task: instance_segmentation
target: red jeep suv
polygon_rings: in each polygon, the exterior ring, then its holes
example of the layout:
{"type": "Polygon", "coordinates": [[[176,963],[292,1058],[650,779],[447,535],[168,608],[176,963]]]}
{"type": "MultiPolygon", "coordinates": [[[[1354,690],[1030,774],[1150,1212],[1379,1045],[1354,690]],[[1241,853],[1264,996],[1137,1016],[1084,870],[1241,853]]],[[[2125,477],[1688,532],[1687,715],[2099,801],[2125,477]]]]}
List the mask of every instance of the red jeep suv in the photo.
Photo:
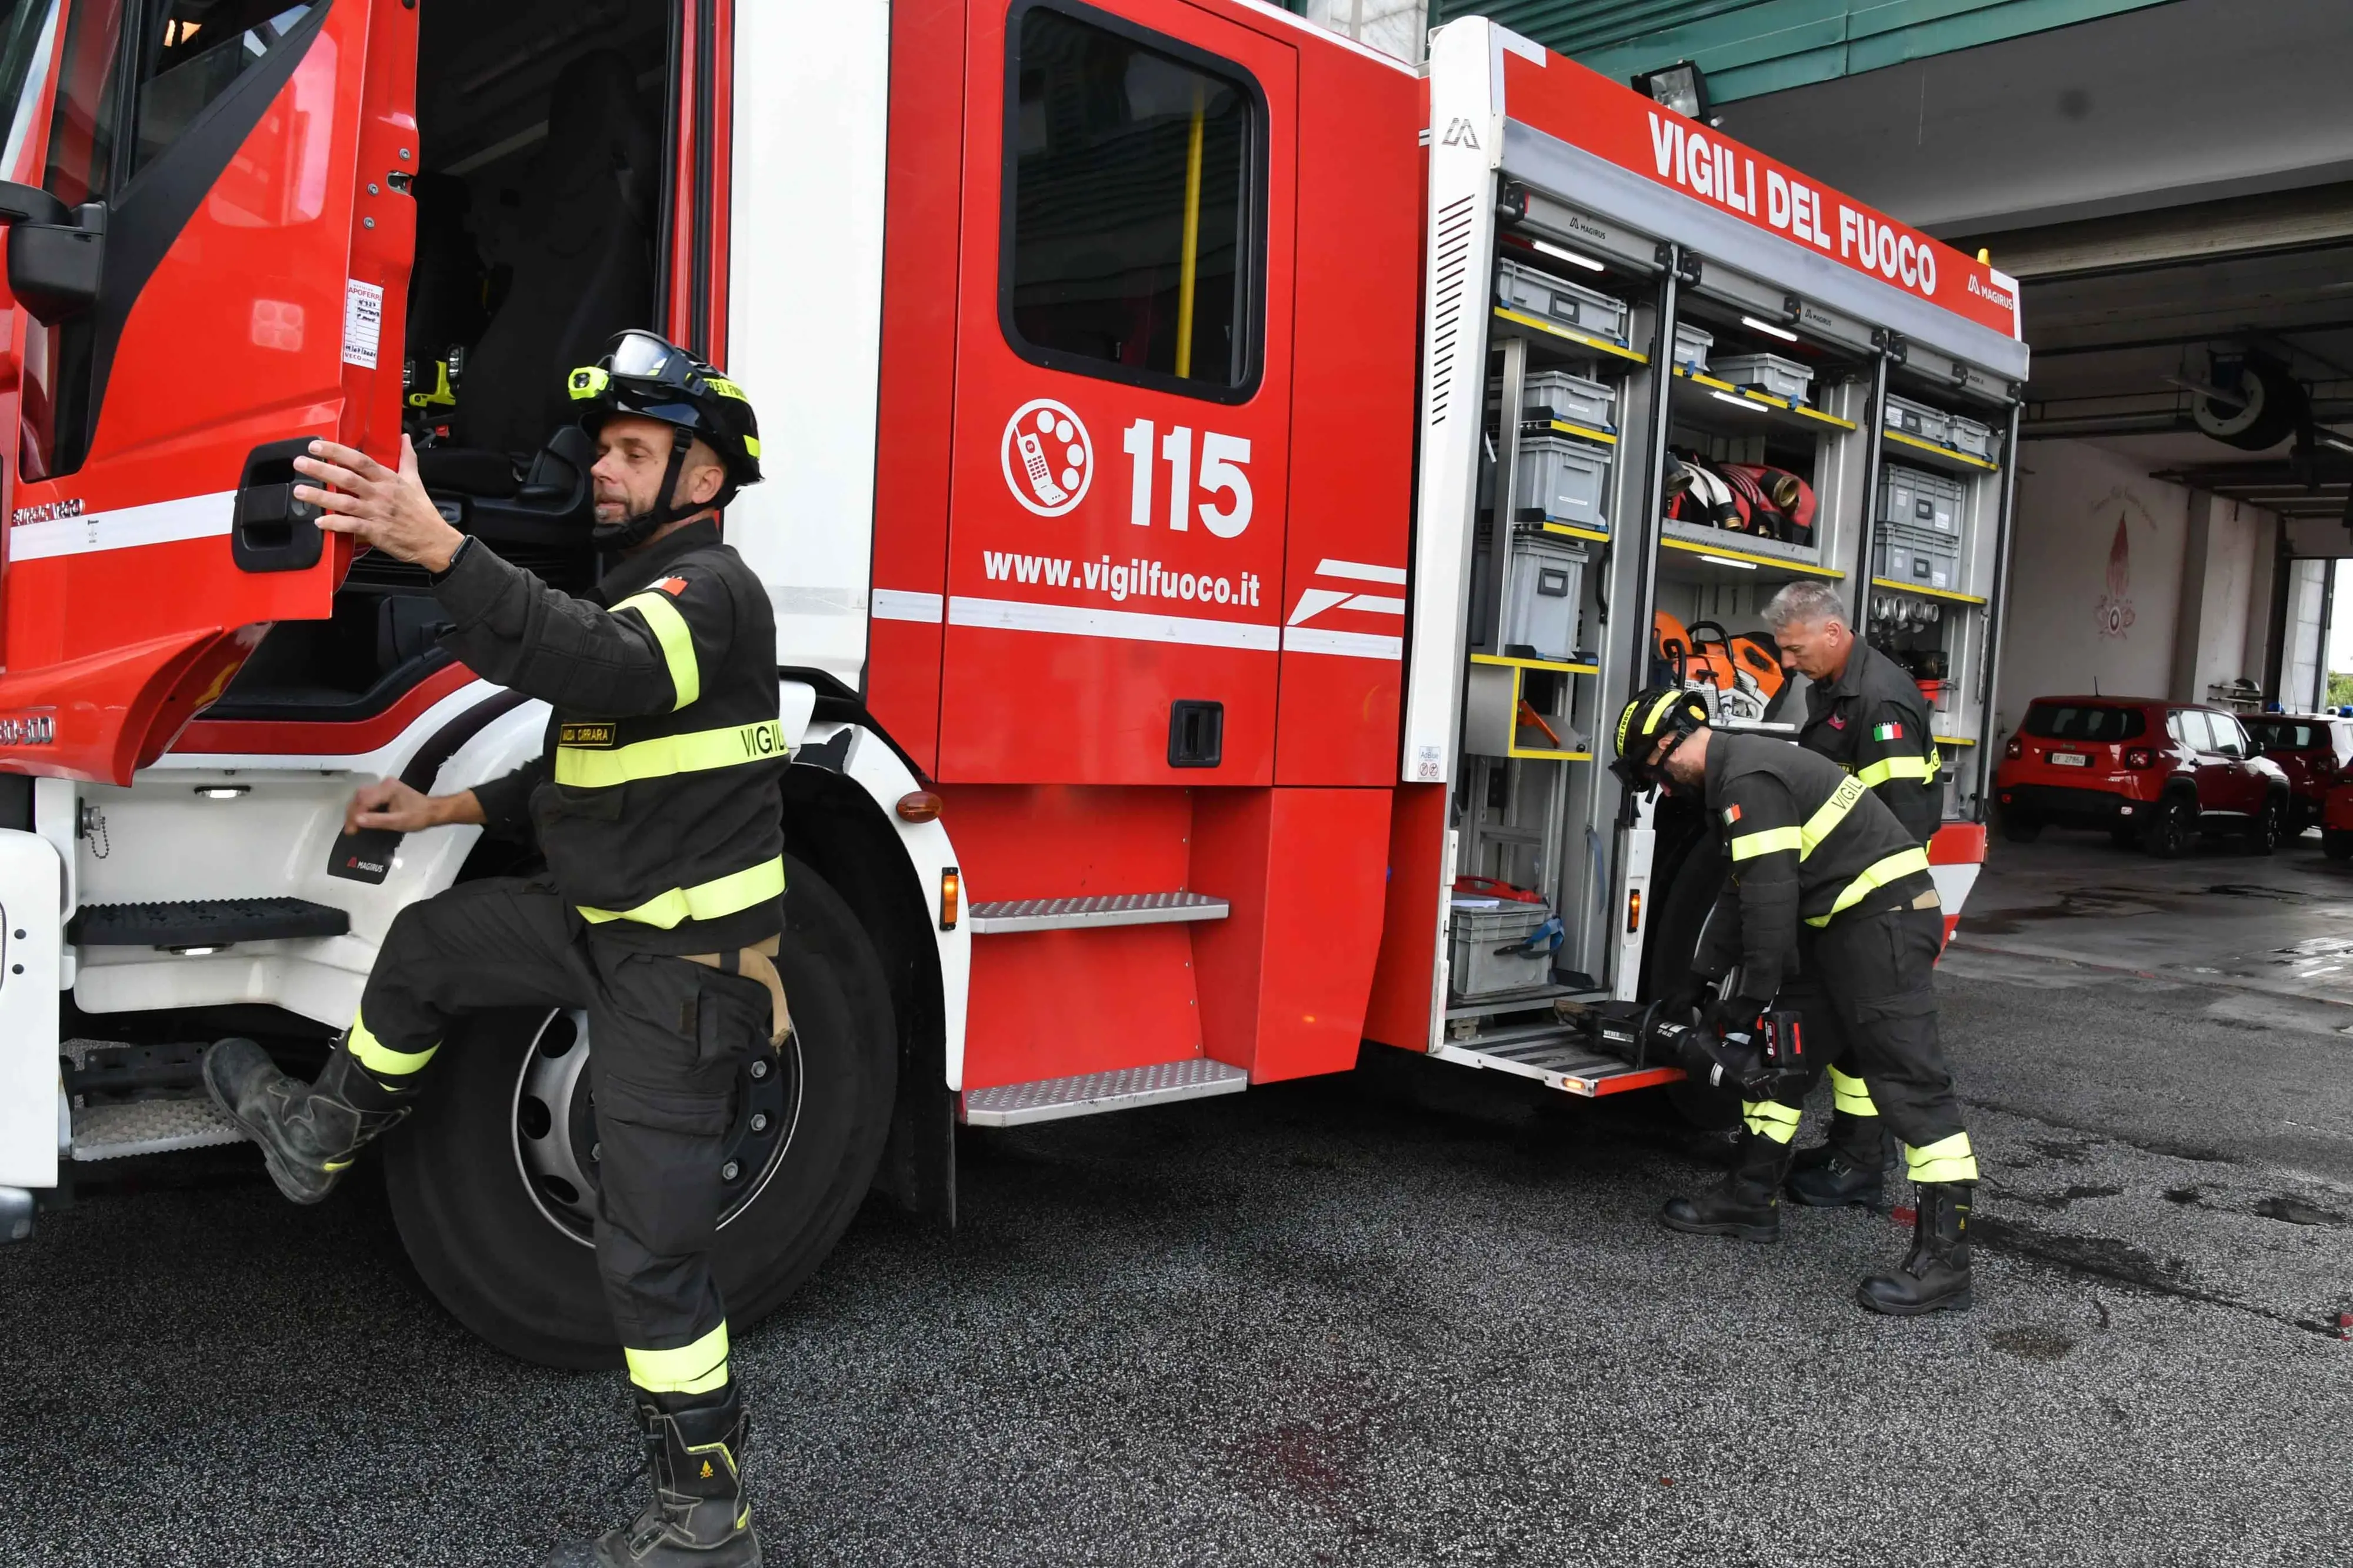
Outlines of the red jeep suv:
{"type": "Polygon", "coordinates": [[[2224,829],[2239,833],[2250,853],[2270,854],[2285,830],[2292,801],[2288,775],[2279,764],[2262,755],[2234,716],[2218,710],[2157,700],[2052,696],[2032,700],[1995,774],[2000,825],[2008,839],[2031,843],[2047,824],[2107,828],[2119,844],[2138,843],[2161,858],[2189,854],[2203,831],[2224,829]]]}
{"type": "Polygon", "coordinates": [[[2250,715],[2240,721],[2264,756],[2278,763],[2288,776],[2292,795],[2286,835],[2294,837],[2321,820],[2327,793],[2345,777],[2348,763],[2353,763],[2353,720],[2334,715],[2274,714],[2250,715]]]}

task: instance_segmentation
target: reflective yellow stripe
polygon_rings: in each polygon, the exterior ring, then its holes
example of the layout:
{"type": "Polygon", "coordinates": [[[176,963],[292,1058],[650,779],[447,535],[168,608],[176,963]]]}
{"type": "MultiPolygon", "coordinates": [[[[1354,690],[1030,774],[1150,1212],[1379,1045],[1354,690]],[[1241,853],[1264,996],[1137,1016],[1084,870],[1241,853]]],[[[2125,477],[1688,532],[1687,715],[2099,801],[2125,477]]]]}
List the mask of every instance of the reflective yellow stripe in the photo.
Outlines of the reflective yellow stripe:
{"type": "Polygon", "coordinates": [[[782,857],[691,888],[674,889],[629,910],[613,911],[581,906],[578,912],[592,924],[625,919],[667,930],[689,919],[708,921],[781,895],[786,888],[782,857]]]}
{"type": "Polygon", "coordinates": [[[671,597],[657,589],[628,596],[611,607],[615,615],[625,609],[637,609],[655,636],[662,649],[674,689],[673,710],[683,709],[698,699],[700,690],[699,669],[689,628],[671,597]]]}
{"type": "Polygon", "coordinates": [[[1876,888],[1886,885],[1915,872],[1927,872],[1929,865],[1926,851],[1917,846],[1883,858],[1868,868],[1841,892],[1830,911],[1820,916],[1806,917],[1806,923],[1818,928],[1827,926],[1831,919],[1859,902],[1876,888]]]}
{"type": "Polygon", "coordinates": [[[1761,830],[1736,837],[1729,841],[1730,856],[1736,862],[1782,850],[1801,851],[1802,840],[1800,830],[1794,826],[1761,830]]]}
{"type": "Polygon", "coordinates": [[[378,1076],[396,1077],[412,1074],[423,1068],[432,1058],[438,1049],[438,1043],[419,1052],[400,1052],[384,1046],[366,1026],[363,1019],[355,1016],[347,1042],[347,1050],[361,1065],[378,1076]]]}
{"type": "Polygon", "coordinates": [[[1925,783],[1934,778],[1937,770],[1937,763],[1930,757],[1888,757],[1861,769],[1853,776],[1866,787],[1875,787],[1895,778],[1916,780],[1925,783]]]}
{"type": "Polygon", "coordinates": [[[1843,779],[1829,798],[1803,826],[1800,859],[1809,858],[1813,852],[1844,819],[1867,792],[1867,786],[1855,778],[1843,779]]]}
{"type": "Polygon", "coordinates": [[[1832,1067],[1827,1070],[1833,1091],[1834,1109],[1852,1116],[1874,1117],[1879,1114],[1864,1079],[1832,1067]]]}
{"type": "Polygon", "coordinates": [[[1749,1131],[1784,1144],[1790,1142],[1797,1132],[1802,1113],[1799,1108],[1783,1105],[1778,1102],[1743,1102],[1744,1122],[1749,1131]]]}
{"type": "Polygon", "coordinates": [[[649,1393],[700,1394],[717,1388],[728,1382],[729,1336],[723,1320],[719,1326],[688,1345],[674,1350],[656,1351],[624,1348],[631,1382],[649,1393]]]}
{"type": "Polygon", "coordinates": [[[782,722],[773,720],[741,726],[660,737],[610,750],[558,745],[554,781],[575,787],[605,787],[628,782],[784,758],[786,750],[782,722]]]}
{"type": "Polygon", "coordinates": [[[1963,1131],[1925,1147],[1905,1146],[1907,1174],[1915,1183],[1941,1183],[1977,1182],[1978,1170],[1968,1134],[1963,1131]]]}

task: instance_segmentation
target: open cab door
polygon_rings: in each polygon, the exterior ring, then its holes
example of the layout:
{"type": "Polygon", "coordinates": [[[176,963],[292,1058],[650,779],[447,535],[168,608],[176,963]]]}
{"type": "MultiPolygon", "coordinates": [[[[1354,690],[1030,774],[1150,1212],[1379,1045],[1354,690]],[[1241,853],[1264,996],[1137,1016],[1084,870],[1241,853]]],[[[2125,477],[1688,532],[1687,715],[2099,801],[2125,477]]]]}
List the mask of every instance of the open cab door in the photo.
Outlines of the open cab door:
{"type": "Polygon", "coordinates": [[[14,310],[0,369],[0,420],[20,436],[0,466],[0,501],[9,521],[0,559],[0,771],[125,783],[223,689],[273,621],[326,617],[353,550],[290,500],[290,458],[309,438],[330,437],[396,462],[401,432],[402,321],[414,243],[416,14],[412,0],[23,0],[0,23],[0,104],[6,108],[0,221],[8,224],[5,301],[14,310]]]}

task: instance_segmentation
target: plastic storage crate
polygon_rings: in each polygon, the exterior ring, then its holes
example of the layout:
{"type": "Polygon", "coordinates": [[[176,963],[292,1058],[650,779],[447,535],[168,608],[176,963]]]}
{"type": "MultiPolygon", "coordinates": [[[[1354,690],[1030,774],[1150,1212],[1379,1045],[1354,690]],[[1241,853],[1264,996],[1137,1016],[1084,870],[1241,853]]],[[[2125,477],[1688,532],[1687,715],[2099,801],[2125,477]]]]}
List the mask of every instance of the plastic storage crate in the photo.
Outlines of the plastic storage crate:
{"type": "Polygon", "coordinates": [[[1959,544],[1956,535],[1903,523],[1881,521],[1873,531],[1873,576],[1912,586],[1957,592],[1959,544]]]}
{"type": "Polygon", "coordinates": [[[1607,533],[1606,504],[1611,462],[1611,450],[1555,433],[1541,431],[1521,435],[1515,467],[1514,502],[1523,514],[1539,510],[1544,520],[1607,533]]]}
{"type": "Polygon", "coordinates": [[[1522,400],[1523,416],[1533,419],[1547,416],[1559,421],[1583,425],[1615,434],[1616,390],[1607,384],[1556,369],[1528,374],[1524,384],[1522,400]]]}
{"type": "Polygon", "coordinates": [[[1576,328],[1581,331],[1621,344],[1625,342],[1630,307],[1624,301],[1525,265],[1506,259],[1498,261],[1496,285],[1497,305],[1576,328]]]}
{"type": "MultiPolygon", "coordinates": [[[[1535,658],[1566,661],[1577,651],[1583,598],[1583,574],[1589,556],[1583,546],[1530,523],[1514,528],[1509,587],[1500,651],[1531,649],[1535,658]]],[[[1475,535],[1472,618],[1474,635],[1482,637],[1492,621],[1491,529],[1482,525],[1475,535]]]]}
{"type": "Polygon", "coordinates": [[[1466,1002],[1549,985],[1552,956],[1547,950],[1525,956],[1514,951],[1550,919],[1550,910],[1544,905],[1505,900],[1492,908],[1476,907],[1492,900],[1457,899],[1451,910],[1449,992],[1455,1000],[1466,1002]]]}
{"type": "Polygon", "coordinates": [[[1963,416],[1948,416],[1947,445],[1955,450],[1990,461],[1995,458],[1995,436],[1992,426],[1963,416]]]}
{"type": "Polygon", "coordinates": [[[1701,328],[1680,322],[1676,325],[1672,363],[1692,374],[1705,374],[1708,370],[1708,355],[1714,342],[1712,333],[1701,328]]]}
{"type": "Polygon", "coordinates": [[[1724,357],[1716,361],[1711,373],[1719,378],[1740,386],[1750,386],[1784,399],[1802,402],[1809,398],[1814,372],[1806,364],[1767,353],[1724,357]]]}
{"type": "Polygon", "coordinates": [[[1938,446],[1949,446],[1949,416],[1945,411],[1890,394],[1886,398],[1885,427],[1938,446]]]}
{"type": "Polygon", "coordinates": [[[1891,462],[1883,467],[1878,521],[1922,529],[1957,538],[1965,491],[1962,482],[1945,475],[1891,462]]]}

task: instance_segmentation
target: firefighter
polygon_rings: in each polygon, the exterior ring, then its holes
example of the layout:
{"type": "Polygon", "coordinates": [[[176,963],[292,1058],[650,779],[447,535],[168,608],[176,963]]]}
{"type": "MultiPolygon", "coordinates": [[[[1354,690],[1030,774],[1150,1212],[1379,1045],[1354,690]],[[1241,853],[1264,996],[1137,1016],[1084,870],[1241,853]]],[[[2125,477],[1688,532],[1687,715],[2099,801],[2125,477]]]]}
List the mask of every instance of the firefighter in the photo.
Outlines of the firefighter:
{"type": "MultiPolygon", "coordinates": [[[[1851,1050],[1904,1147],[1918,1207],[1913,1247],[1899,1268],[1863,1279],[1857,1296],[1863,1308],[1900,1316],[1968,1307],[1971,1296],[1967,1224],[1978,1173],[1938,1040],[1931,974],[1943,936],[1942,912],[1925,851],[1862,783],[1815,754],[1775,738],[1711,731],[1704,701],[1693,691],[1661,687],[1639,694],[1619,718],[1613,769],[1631,789],[1663,786],[1701,799],[1724,825],[1730,878],[1704,930],[1689,991],[1716,991],[1703,1021],[1720,1037],[1746,1032],[1769,1005],[1795,1009],[1815,1049],[1851,1050]]],[[[1779,1192],[1800,1115],[1802,1092],[1743,1100],[1744,1127],[1733,1171],[1715,1191],[1666,1204],[1662,1220],[1676,1231],[1771,1242],[1780,1236],[1779,1192]]]]}
{"type": "Polygon", "coordinates": [[[783,1037],[785,1000],[774,966],[785,894],[780,783],[784,763],[772,607],[761,580],[722,540],[714,511],[760,476],[757,426],[744,393],[709,365],[649,331],[628,331],[598,364],[572,371],[567,389],[601,452],[594,468],[595,542],[616,554],[596,589],[578,598],[552,589],[443,521],[419,481],[412,450],[394,473],[351,447],[313,442],[295,497],[324,509],[320,526],[428,569],[454,653],[480,675],[552,704],[543,754],[509,775],[457,795],[427,796],[394,779],[363,787],[347,811],[346,831],[475,824],[516,834],[535,826],[546,875],[467,882],[404,910],[389,928],[353,1021],[314,1084],[289,1079],[253,1041],[219,1041],[204,1061],[210,1093],[259,1143],[277,1185],[298,1204],[325,1198],[364,1144],[410,1112],[434,1055],[459,1016],[492,1006],[586,1007],[599,1146],[595,1256],[627,1364],[654,1495],[633,1522],[556,1552],[550,1563],[735,1565],[760,1559],[741,1477],[747,1423],[730,1366],[727,1322],[710,1258],[722,1203],[723,1143],[739,1066],[783,1037]]]}
{"type": "MultiPolygon", "coordinates": [[[[1886,655],[1853,636],[1845,606],[1835,591],[1820,583],[1797,582],[1781,588],[1762,612],[1787,667],[1808,677],[1807,711],[1799,743],[1846,769],[1884,804],[1915,841],[1926,846],[1942,821],[1939,754],[1930,729],[1928,707],[1914,679],[1886,655]]],[[[1831,1124],[1825,1143],[1797,1153],[1787,1186],[1791,1197],[1814,1206],[1879,1205],[1890,1145],[1867,1081],[1849,1058],[1825,1057],[1833,1099],[1831,1124]]]]}

